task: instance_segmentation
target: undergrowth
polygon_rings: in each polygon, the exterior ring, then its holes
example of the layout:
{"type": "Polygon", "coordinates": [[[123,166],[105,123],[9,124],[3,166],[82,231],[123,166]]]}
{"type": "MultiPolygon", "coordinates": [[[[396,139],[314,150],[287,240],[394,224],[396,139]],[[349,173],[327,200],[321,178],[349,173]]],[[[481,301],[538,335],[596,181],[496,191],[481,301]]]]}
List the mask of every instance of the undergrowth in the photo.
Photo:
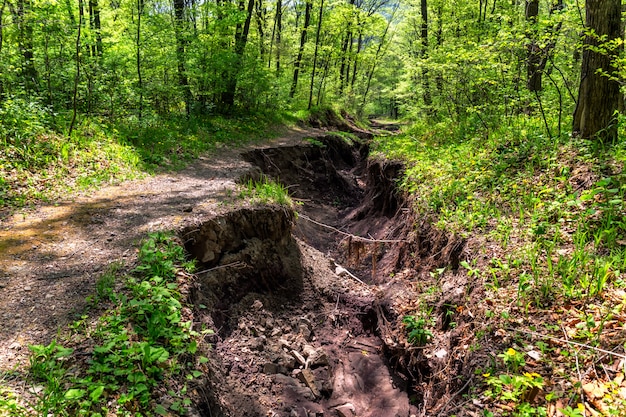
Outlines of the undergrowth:
{"type": "MultiPolygon", "coordinates": [[[[626,141],[610,145],[563,136],[547,138],[539,120],[522,115],[494,130],[469,129],[449,121],[436,124],[419,123],[400,135],[378,138],[372,148],[387,157],[404,160],[407,166],[401,185],[410,197],[415,210],[439,229],[468,239],[472,252],[457,271],[446,269],[431,272],[439,285],[454,274],[466,274],[471,282],[481,282],[480,306],[465,300],[475,316],[474,330],[468,336],[469,351],[484,355],[484,368],[476,369],[478,384],[466,395],[482,407],[484,416],[623,415],[626,411],[623,326],[626,320],[626,175],[623,170],[626,159],[626,141]],[[501,349],[498,355],[493,354],[494,349],[501,349]]],[[[427,344],[431,326],[424,327],[426,315],[405,316],[407,338],[415,345],[427,344]]],[[[437,306],[425,292],[419,304],[437,306]]]]}
{"type": "Polygon", "coordinates": [[[210,329],[193,329],[190,317],[185,317],[181,289],[194,267],[193,262],[186,261],[183,247],[171,236],[164,233],[155,233],[150,235],[140,248],[138,264],[130,276],[125,276],[124,288],[116,291],[113,277],[117,275],[120,265],[116,265],[99,280],[98,298],[91,301],[96,308],[99,303],[110,305],[93,323],[86,314],[71,325],[73,334],[66,339],[53,341],[47,345],[30,346],[31,353],[28,379],[33,387],[34,399],[21,399],[6,388],[0,388],[4,396],[0,403],[0,415],[35,415],[74,416],[78,415],[101,416],[182,415],[191,403],[187,386],[204,373],[208,359],[199,353],[199,341],[202,334],[210,333],[210,329]]]}
{"type": "Polygon", "coordinates": [[[142,121],[120,119],[113,121],[95,116],[81,120],[70,138],[66,136],[66,120],[43,105],[19,98],[10,98],[0,103],[0,209],[5,208],[19,207],[39,201],[48,201],[70,192],[82,190],[139,177],[159,171],[180,169],[193,158],[224,146],[235,146],[273,136],[272,128],[291,122],[288,115],[269,113],[228,118],[216,115],[202,118],[198,117],[187,119],[183,117],[157,118],[147,118],[142,121]]]}

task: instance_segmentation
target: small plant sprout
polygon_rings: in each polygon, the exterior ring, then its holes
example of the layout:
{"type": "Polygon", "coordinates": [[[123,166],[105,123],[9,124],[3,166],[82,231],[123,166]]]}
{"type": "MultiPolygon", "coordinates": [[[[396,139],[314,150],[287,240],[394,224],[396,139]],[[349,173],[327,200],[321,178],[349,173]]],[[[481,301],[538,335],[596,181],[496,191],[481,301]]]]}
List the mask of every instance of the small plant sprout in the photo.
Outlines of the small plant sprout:
{"type": "Polygon", "coordinates": [[[503,361],[509,372],[513,373],[517,373],[521,367],[525,366],[524,354],[512,348],[508,348],[504,353],[498,355],[503,361]]]}
{"type": "Polygon", "coordinates": [[[429,323],[425,318],[408,315],[403,318],[402,322],[405,326],[406,330],[408,334],[407,338],[408,342],[417,346],[424,346],[433,336],[432,332],[425,327],[429,323]]]}

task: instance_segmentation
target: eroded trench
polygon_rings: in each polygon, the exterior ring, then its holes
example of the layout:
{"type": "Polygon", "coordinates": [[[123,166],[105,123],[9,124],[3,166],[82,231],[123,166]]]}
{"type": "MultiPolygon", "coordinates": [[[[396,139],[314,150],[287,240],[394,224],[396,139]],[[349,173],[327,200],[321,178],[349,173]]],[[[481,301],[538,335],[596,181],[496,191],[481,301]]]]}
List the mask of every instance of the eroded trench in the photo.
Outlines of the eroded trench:
{"type": "MultiPolygon", "coordinates": [[[[464,241],[434,236],[432,229],[420,228],[396,187],[396,182],[403,170],[401,163],[368,159],[368,144],[330,135],[296,145],[252,150],[242,155],[254,168],[242,181],[266,176],[287,186],[294,199],[299,202],[297,213],[279,206],[242,207],[223,216],[204,220],[181,231],[188,251],[200,261],[202,270],[190,295],[196,308],[196,320],[216,331],[211,337],[211,371],[197,389],[203,399],[197,411],[202,416],[334,416],[389,417],[417,415],[424,402],[424,393],[414,388],[426,383],[434,370],[428,360],[407,350],[405,345],[397,343],[398,311],[394,305],[409,293],[406,277],[418,271],[444,264],[457,268],[464,241]]],[[[443,309],[439,326],[445,326],[448,315],[443,309]]]]}

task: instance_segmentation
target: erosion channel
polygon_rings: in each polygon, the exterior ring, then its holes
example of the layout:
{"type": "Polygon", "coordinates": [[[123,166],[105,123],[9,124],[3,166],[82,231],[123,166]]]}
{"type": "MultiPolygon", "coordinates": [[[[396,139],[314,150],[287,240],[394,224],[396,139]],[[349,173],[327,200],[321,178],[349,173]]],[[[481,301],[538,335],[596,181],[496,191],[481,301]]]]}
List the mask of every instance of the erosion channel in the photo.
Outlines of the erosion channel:
{"type": "MultiPolygon", "coordinates": [[[[201,272],[191,295],[196,311],[196,320],[216,331],[211,337],[211,371],[198,389],[203,400],[197,412],[205,416],[353,416],[390,417],[422,414],[426,395],[414,387],[428,382],[432,370],[428,360],[397,339],[402,311],[396,305],[408,304],[413,283],[407,280],[418,269],[445,264],[457,267],[464,242],[443,237],[427,240],[425,234],[416,233],[415,220],[396,187],[396,181],[404,169],[400,163],[370,159],[366,142],[347,139],[340,135],[328,135],[290,145],[248,151],[242,155],[254,168],[239,181],[269,178],[285,185],[298,205],[297,213],[279,206],[254,206],[237,209],[222,216],[202,220],[180,231],[188,251],[199,260],[201,272]]],[[[442,309],[440,327],[446,327],[446,311],[442,309]]]]}

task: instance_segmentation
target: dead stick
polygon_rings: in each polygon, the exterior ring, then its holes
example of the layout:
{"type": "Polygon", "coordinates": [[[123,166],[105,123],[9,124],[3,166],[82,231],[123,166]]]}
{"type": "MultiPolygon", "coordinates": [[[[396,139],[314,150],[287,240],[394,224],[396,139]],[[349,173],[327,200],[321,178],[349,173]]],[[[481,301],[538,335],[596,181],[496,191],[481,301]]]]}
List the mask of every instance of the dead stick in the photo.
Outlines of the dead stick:
{"type": "Polygon", "coordinates": [[[610,351],[592,346],[587,344],[577,342],[566,339],[562,339],[539,333],[520,329],[506,328],[510,331],[515,331],[539,337],[545,338],[563,343],[574,345],[590,349],[595,351],[604,353],[610,355],[619,357],[626,360],[626,355],[621,354],[610,351]]]}
{"type": "Polygon", "coordinates": [[[354,235],[340,230],[332,226],[324,224],[314,220],[307,216],[299,213],[297,217],[303,218],[303,219],[320,226],[334,231],[343,235],[351,237],[354,239],[361,241],[373,243],[408,243],[408,240],[381,240],[366,238],[354,235]]]}

